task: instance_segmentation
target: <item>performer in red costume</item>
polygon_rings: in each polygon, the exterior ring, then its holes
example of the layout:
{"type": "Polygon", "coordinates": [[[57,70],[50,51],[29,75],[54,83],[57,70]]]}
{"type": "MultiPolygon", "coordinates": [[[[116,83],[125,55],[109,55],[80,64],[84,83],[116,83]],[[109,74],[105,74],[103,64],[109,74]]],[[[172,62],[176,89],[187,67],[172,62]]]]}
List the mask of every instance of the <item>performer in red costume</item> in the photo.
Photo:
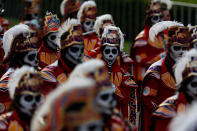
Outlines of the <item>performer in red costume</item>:
{"type": "Polygon", "coordinates": [[[136,94],[135,90],[138,86],[136,84],[132,79],[130,74],[124,70],[124,69],[120,64],[120,60],[121,58],[120,53],[120,49],[123,45],[124,41],[123,35],[119,28],[114,26],[105,26],[103,34],[101,38],[101,44],[102,44],[101,48],[101,52],[102,56],[101,59],[104,61],[109,74],[109,78],[110,78],[115,87],[115,93],[117,98],[117,102],[118,102],[117,108],[121,113],[124,117],[126,119],[131,122],[132,125],[135,125],[136,115],[136,94]]]}
{"type": "Polygon", "coordinates": [[[163,56],[159,54],[164,51],[163,40],[164,39],[160,36],[157,37],[155,42],[151,42],[149,39],[149,30],[151,26],[161,21],[162,21],[161,3],[158,1],[156,1],[152,0],[149,4],[146,13],[146,18],[144,28],[144,30],[137,35],[135,39],[135,43],[132,46],[130,50],[130,55],[131,57],[134,61],[133,69],[135,78],[140,86],[146,71],[152,63],[156,62],[158,60],[163,56]]]}
{"type": "Polygon", "coordinates": [[[63,23],[59,30],[58,38],[60,38],[59,42],[60,50],[58,60],[43,69],[42,70],[41,72],[43,77],[45,81],[44,82],[45,84],[43,88],[43,91],[45,95],[49,93],[52,90],[57,87],[57,85],[64,83],[68,78],[70,74],[77,64],[81,63],[82,62],[84,46],[82,32],[82,27],[78,20],[76,19],[69,19],[63,23]]]}
{"type": "Polygon", "coordinates": [[[78,10],[78,12],[77,16],[80,21],[80,24],[81,22],[83,28],[84,42],[84,55],[87,55],[89,51],[95,49],[100,43],[99,39],[98,39],[97,35],[93,29],[95,22],[97,14],[97,10],[96,3],[93,1],[87,1],[85,2],[81,5],[79,12],[78,10]]]}
{"type": "Polygon", "coordinates": [[[12,105],[10,111],[0,116],[0,130],[3,131],[12,131],[16,130],[21,131],[28,131],[29,129],[31,119],[37,107],[41,104],[43,99],[43,95],[41,94],[41,90],[43,82],[41,75],[37,72],[36,73],[33,67],[24,66],[19,69],[15,69],[17,70],[12,74],[8,84],[9,86],[9,94],[12,100],[12,105]]]}
{"type": "Polygon", "coordinates": [[[41,25],[42,37],[43,41],[41,45],[41,46],[38,51],[39,67],[43,68],[55,62],[58,58],[58,52],[59,48],[57,43],[57,39],[58,29],[60,25],[60,22],[57,16],[58,15],[53,15],[52,13],[48,12],[47,11],[46,15],[43,20],[41,25]]]}
{"type": "Polygon", "coordinates": [[[7,111],[9,106],[11,102],[11,100],[9,97],[8,90],[8,86],[7,86],[10,76],[14,71],[15,69],[19,68],[24,65],[32,66],[33,67],[37,68],[38,65],[37,52],[39,45],[37,37],[37,33],[30,29],[27,25],[21,24],[20,24],[11,28],[4,34],[3,41],[3,47],[5,54],[3,61],[3,64],[7,64],[10,66],[9,67],[6,73],[1,77],[0,82],[0,113],[3,113],[7,111]]]}
{"type": "Polygon", "coordinates": [[[83,0],[62,0],[61,4],[60,5],[60,12],[63,18],[63,19],[62,23],[68,19],[69,18],[77,18],[77,13],[80,8],[80,7],[83,2],[83,0]]]}
{"type": "Polygon", "coordinates": [[[148,131],[150,127],[150,120],[152,112],[157,109],[158,105],[168,97],[172,96],[175,92],[176,90],[173,67],[175,63],[183,54],[186,50],[190,43],[190,38],[188,28],[183,26],[182,24],[175,22],[164,21],[159,23],[158,23],[151,27],[150,32],[149,32],[151,40],[154,40],[154,37],[161,31],[168,29],[168,41],[166,41],[166,56],[162,59],[152,64],[147,71],[144,77],[142,85],[141,104],[141,124],[142,130],[148,131]],[[152,36],[152,32],[154,32],[155,36],[152,36]],[[162,27],[160,28],[157,27],[162,27]]]}
{"type": "Polygon", "coordinates": [[[175,75],[177,87],[177,91],[176,95],[173,96],[168,98],[163,102],[161,103],[156,111],[154,111],[153,116],[151,121],[153,122],[151,127],[151,131],[159,131],[157,130],[164,131],[168,131],[169,129],[169,124],[171,121],[174,116],[175,118],[175,116],[185,112],[187,107],[194,102],[197,98],[197,84],[196,86],[197,80],[197,74],[196,70],[197,66],[196,67],[197,57],[197,50],[194,49],[187,52],[185,56],[179,60],[175,68],[175,75]]]}

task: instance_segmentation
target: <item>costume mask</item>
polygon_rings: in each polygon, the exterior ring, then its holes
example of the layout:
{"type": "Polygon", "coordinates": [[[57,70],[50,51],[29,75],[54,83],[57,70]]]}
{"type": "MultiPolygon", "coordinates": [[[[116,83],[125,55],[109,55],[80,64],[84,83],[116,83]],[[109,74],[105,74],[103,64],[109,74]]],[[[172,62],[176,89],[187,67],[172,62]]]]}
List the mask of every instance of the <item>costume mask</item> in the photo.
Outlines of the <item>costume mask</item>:
{"type": "Polygon", "coordinates": [[[187,85],[186,89],[186,93],[194,99],[197,99],[197,77],[194,77],[187,85]]]}
{"type": "Polygon", "coordinates": [[[89,32],[93,30],[94,25],[95,21],[91,21],[87,20],[83,22],[83,27],[85,31],[85,32],[89,32]]]}
{"type": "Polygon", "coordinates": [[[49,47],[53,49],[57,49],[57,43],[56,45],[57,38],[57,34],[59,33],[55,32],[50,33],[47,37],[46,40],[46,41],[49,47]]]}
{"type": "Polygon", "coordinates": [[[104,48],[103,53],[103,57],[106,62],[110,65],[111,65],[115,62],[119,52],[117,47],[113,46],[108,46],[108,45],[104,48]]]}
{"type": "Polygon", "coordinates": [[[176,62],[181,56],[182,58],[182,56],[187,49],[187,46],[172,45],[171,45],[169,50],[169,54],[172,59],[176,62]]]}
{"type": "Polygon", "coordinates": [[[24,59],[24,63],[31,66],[36,67],[38,66],[38,60],[37,56],[38,52],[36,51],[30,51],[25,55],[24,59]]]}

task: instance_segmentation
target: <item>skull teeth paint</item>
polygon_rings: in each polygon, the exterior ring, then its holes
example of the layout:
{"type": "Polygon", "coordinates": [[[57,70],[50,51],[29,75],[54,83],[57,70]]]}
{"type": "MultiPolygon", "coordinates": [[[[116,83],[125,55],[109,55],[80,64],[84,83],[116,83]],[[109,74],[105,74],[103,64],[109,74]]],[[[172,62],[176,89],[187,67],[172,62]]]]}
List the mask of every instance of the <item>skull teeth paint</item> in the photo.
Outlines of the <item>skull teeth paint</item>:
{"type": "Polygon", "coordinates": [[[24,58],[24,63],[34,67],[37,67],[38,65],[38,60],[37,56],[38,52],[36,51],[31,51],[27,53],[24,58]]]}
{"type": "Polygon", "coordinates": [[[162,16],[158,15],[156,16],[152,16],[151,18],[151,22],[153,26],[155,24],[162,21],[162,16]]]}
{"type": "Polygon", "coordinates": [[[196,77],[190,81],[187,85],[186,90],[187,88],[186,93],[194,99],[197,99],[197,77],[196,77]]]}
{"type": "Polygon", "coordinates": [[[43,99],[43,96],[41,95],[35,95],[25,94],[21,96],[19,102],[21,106],[20,109],[22,112],[30,116],[32,115],[38,106],[40,106],[41,103],[43,99]]]}
{"type": "Polygon", "coordinates": [[[103,113],[108,114],[112,114],[112,112],[115,106],[116,106],[116,102],[114,94],[114,90],[112,89],[107,89],[109,90],[104,90],[99,93],[96,98],[96,101],[100,108],[103,113]]]}
{"type": "Polygon", "coordinates": [[[57,32],[52,32],[54,33],[50,33],[47,37],[47,40],[46,41],[49,47],[53,49],[57,49],[56,40],[57,42],[57,32]]]}
{"type": "Polygon", "coordinates": [[[85,32],[89,32],[93,30],[93,27],[95,22],[93,21],[84,21],[83,23],[83,27],[85,31],[85,32]]]}
{"type": "Polygon", "coordinates": [[[110,65],[111,65],[116,61],[119,51],[118,53],[118,48],[113,46],[106,46],[104,50],[103,51],[103,57],[106,62],[110,65]]]}
{"type": "Polygon", "coordinates": [[[77,45],[73,45],[69,47],[68,46],[68,51],[66,52],[65,57],[74,64],[78,64],[82,62],[82,59],[84,55],[83,53],[84,51],[84,45],[81,45],[77,44],[79,45],[75,44],[77,45]]]}
{"type": "Polygon", "coordinates": [[[169,54],[172,59],[176,62],[181,56],[182,58],[182,56],[186,50],[188,48],[186,46],[172,45],[171,45],[169,50],[169,54]]]}

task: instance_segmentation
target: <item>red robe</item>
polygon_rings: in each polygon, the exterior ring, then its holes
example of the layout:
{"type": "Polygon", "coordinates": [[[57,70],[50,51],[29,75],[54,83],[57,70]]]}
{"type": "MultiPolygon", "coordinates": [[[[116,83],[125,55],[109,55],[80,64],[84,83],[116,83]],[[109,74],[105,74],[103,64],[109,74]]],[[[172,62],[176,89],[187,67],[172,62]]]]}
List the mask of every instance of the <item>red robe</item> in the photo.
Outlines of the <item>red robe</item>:
{"type": "Polygon", "coordinates": [[[41,70],[42,69],[48,65],[49,65],[53,63],[57,60],[58,53],[51,49],[47,48],[44,44],[43,42],[42,44],[38,51],[39,66],[40,68],[41,66],[41,70]]]}
{"type": "Polygon", "coordinates": [[[0,118],[0,131],[9,131],[7,130],[12,131],[28,131],[29,129],[29,124],[24,120],[22,120],[18,113],[15,111],[11,112],[9,112],[1,115],[0,118]]]}
{"type": "Polygon", "coordinates": [[[183,92],[180,93],[175,95],[171,97],[170,97],[160,104],[157,110],[152,114],[152,118],[151,120],[152,122],[151,131],[168,131],[169,123],[171,122],[172,118],[176,116],[177,114],[185,112],[186,108],[188,105],[188,103],[183,92]]]}
{"type": "Polygon", "coordinates": [[[1,77],[0,82],[0,114],[7,112],[10,105],[12,101],[9,94],[8,87],[8,81],[10,77],[10,75],[16,70],[12,68],[9,68],[7,72],[1,77]]]}
{"type": "Polygon", "coordinates": [[[151,65],[149,69],[148,69],[146,73],[143,81],[142,86],[141,111],[141,121],[142,123],[141,127],[142,127],[144,131],[148,131],[148,130],[150,126],[150,121],[151,115],[157,108],[157,106],[167,98],[173,95],[175,95],[174,94],[176,90],[175,82],[172,69],[174,62],[168,58],[168,56],[165,57],[165,58],[158,61],[151,65]]]}
{"type": "Polygon", "coordinates": [[[135,43],[132,46],[130,50],[130,55],[133,60],[134,60],[134,65],[133,67],[134,75],[137,81],[142,81],[145,73],[147,69],[148,69],[150,65],[162,58],[164,53],[161,52],[164,52],[163,40],[161,36],[155,37],[157,38],[155,42],[151,42],[149,38],[149,31],[150,27],[149,26],[145,26],[145,29],[141,32],[139,33],[135,39],[135,43]]]}
{"type": "Polygon", "coordinates": [[[59,85],[63,83],[67,80],[69,76],[72,71],[70,67],[68,67],[68,66],[61,58],[60,56],[59,59],[57,61],[41,70],[42,77],[44,80],[44,85],[42,89],[42,93],[45,95],[46,95],[51,91],[57,87],[59,85]]]}
{"type": "Polygon", "coordinates": [[[84,35],[84,55],[86,56],[87,55],[89,51],[93,50],[98,47],[100,46],[100,41],[96,33],[95,32],[90,34],[84,35]]]}

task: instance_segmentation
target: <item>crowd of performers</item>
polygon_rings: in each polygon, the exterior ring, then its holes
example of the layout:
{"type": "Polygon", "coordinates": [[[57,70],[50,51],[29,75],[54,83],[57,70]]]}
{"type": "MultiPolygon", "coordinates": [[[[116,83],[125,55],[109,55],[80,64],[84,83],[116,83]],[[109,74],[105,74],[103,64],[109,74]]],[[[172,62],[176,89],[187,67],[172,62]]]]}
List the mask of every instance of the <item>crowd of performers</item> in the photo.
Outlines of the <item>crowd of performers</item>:
{"type": "Polygon", "coordinates": [[[112,16],[108,14],[99,15],[95,1],[69,0],[63,0],[60,6],[60,10],[62,17],[61,21],[57,15],[47,11],[45,15],[42,19],[40,13],[40,0],[24,0],[23,20],[18,24],[8,29],[10,22],[3,17],[3,1],[1,1],[0,36],[0,130],[19,131],[57,131],[61,130],[74,131],[177,131],[193,131],[197,130],[197,113],[195,113],[197,106],[195,103],[197,97],[197,26],[193,25],[184,26],[181,22],[171,21],[170,9],[172,8],[172,2],[168,0],[150,0],[147,8],[144,29],[136,37],[128,55],[124,50],[124,35],[119,27],[116,26],[112,16]]]}

